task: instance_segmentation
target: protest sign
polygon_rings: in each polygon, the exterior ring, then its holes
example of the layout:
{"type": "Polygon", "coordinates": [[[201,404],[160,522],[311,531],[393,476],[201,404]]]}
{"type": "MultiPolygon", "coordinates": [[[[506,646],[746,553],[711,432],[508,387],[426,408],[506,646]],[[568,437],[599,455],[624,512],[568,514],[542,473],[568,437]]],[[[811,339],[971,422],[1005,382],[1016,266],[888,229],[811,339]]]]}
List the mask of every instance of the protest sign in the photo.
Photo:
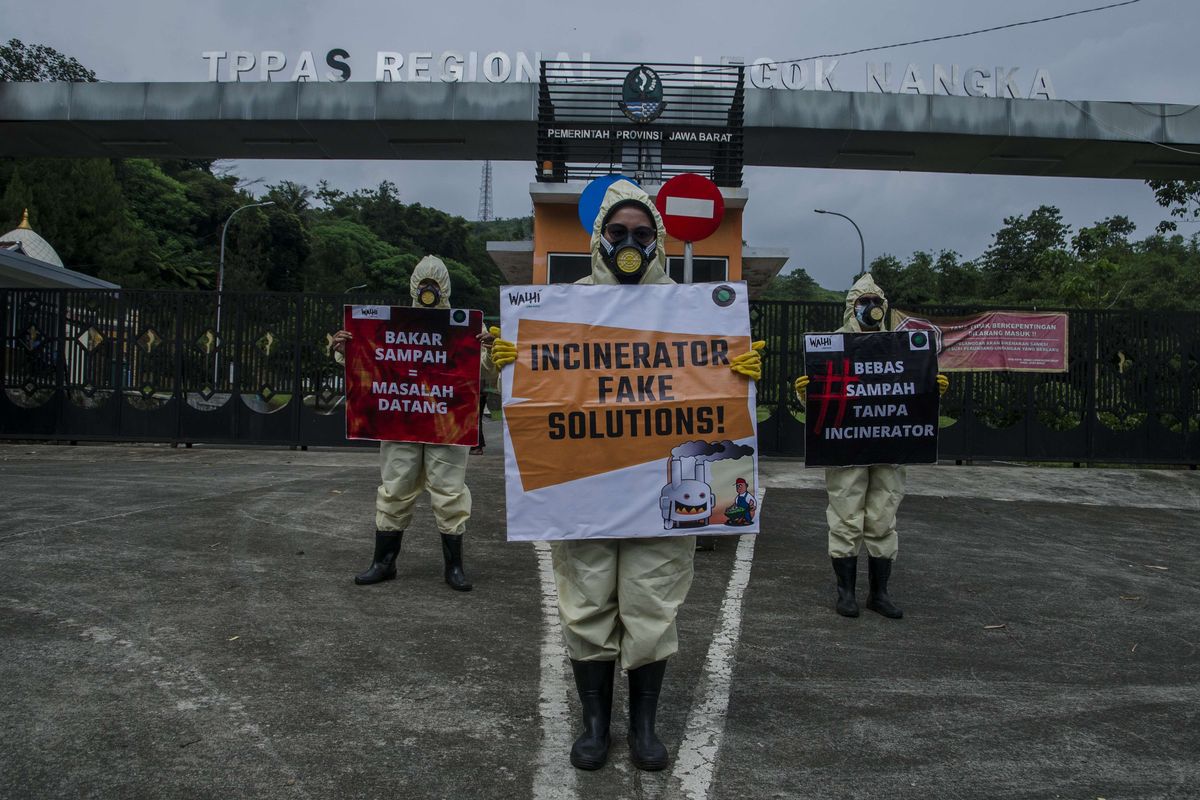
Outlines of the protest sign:
{"type": "Polygon", "coordinates": [[[501,288],[501,329],[517,346],[518,359],[502,371],[508,527],[509,540],[655,537],[696,534],[757,533],[759,522],[754,382],[729,370],[729,359],[749,351],[751,345],[746,284],[719,284],[610,286],[566,285],[513,286],[501,288]]]}
{"type": "Polygon", "coordinates": [[[965,316],[920,316],[892,309],[892,330],[926,330],[931,332],[939,349],[938,357],[942,372],[966,371],[1066,372],[1068,356],[1068,314],[1055,312],[991,311],[965,316]]]}
{"type": "Polygon", "coordinates": [[[938,362],[931,335],[924,331],[805,334],[805,368],[810,379],[806,402],[806,466],[841,466],[883,464],[936,463],[939,397],[936,381],[938,362]]]}
{"type": "Polygon", "coordinates": [[[482,327],[482,312],[469,310],[370,305],[348,306],[344,310],[344,329],[354,334],[346,349],[346,438],[474,446],[478,441],[478,420],[480,389],[480,344],[476,337],[482,327]]]}

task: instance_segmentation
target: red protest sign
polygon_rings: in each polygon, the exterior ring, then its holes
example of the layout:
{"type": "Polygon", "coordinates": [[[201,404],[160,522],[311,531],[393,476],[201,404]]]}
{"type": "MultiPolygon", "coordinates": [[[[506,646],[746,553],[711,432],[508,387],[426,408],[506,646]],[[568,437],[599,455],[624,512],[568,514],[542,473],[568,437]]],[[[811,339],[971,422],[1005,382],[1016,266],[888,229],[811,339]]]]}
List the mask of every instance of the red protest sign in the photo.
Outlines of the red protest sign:
{"type": "Polygon", "coordinates": [[[893,330],[927,330],[933,333],[939,349],[939,364],[941,371],[999,371],[1060,373],[1068,370],[1068,314],[1060,312],[991,311],[964,316],[918,316],[909,312],[892,309],[893,330]]]}
{"type": "Polygon", "coordinates": [[[670,179],[659,190],[655,202],[668,233],[674,238],[687,242],[700,241],[713,234],[720,226],[724,212],[724,202],[719,188],[710,179],[694,173],[685,173],[670,179]]]}
{"type": "Polygon", "coordinates": [[[482,327],[482,312],[473,310],[382,306],[345,306],[343,327],[354,336],[346,346],[346,404],[347,438],[475,446],[478,442],[481,346],[476,337],[482,327]]]}

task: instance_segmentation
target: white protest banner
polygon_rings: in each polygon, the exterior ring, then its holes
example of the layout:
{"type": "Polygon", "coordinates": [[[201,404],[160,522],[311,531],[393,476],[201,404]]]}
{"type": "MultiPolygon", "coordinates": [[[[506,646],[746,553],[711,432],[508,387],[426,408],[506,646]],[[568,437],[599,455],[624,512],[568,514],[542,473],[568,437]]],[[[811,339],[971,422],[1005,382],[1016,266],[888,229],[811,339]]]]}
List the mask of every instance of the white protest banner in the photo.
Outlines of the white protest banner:
{"type": "Polygon", "coordinates": [[[729,360],[751,349],[749,310],[745,283],[615,286],[559,285],[501,287],[501,330],[517,347],[518,359],[502,371],[508,528],[508,540],[622,538],[755,533],[759,531],[755,383],[729,370],[729,360]]]}

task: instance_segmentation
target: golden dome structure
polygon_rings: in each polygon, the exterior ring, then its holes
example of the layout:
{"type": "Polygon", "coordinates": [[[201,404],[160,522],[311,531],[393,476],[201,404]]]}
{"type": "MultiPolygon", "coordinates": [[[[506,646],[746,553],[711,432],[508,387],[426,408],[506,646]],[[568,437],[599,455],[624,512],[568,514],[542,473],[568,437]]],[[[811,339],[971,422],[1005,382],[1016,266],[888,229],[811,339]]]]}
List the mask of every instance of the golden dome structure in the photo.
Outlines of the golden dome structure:
{"type": "Polygon", "coordinates": [[[29,223],[29,211],[25,209],[20,224],[15,228],[0,236],[0,248],[11,250],[17,250],[27,256],[58,267],[64,267],[63,262],[53,247],[41,236],[32,229],[29,223]]]}

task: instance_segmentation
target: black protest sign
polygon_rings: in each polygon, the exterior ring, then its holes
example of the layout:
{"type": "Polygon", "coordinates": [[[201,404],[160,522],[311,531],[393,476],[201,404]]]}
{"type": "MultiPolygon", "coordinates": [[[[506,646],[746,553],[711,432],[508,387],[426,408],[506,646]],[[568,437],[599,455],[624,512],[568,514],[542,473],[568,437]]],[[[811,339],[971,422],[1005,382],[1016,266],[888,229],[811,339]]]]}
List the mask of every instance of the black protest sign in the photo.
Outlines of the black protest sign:
{"type": "Polygon", "coordinates": [[[806,407],[806,464],[810,466],[841,466],[883,464],[936,463],[939,401],[936,352],[926,331],[906,331],[898,332],[805,334],[805,368],[809,379],[806,407]]]}

